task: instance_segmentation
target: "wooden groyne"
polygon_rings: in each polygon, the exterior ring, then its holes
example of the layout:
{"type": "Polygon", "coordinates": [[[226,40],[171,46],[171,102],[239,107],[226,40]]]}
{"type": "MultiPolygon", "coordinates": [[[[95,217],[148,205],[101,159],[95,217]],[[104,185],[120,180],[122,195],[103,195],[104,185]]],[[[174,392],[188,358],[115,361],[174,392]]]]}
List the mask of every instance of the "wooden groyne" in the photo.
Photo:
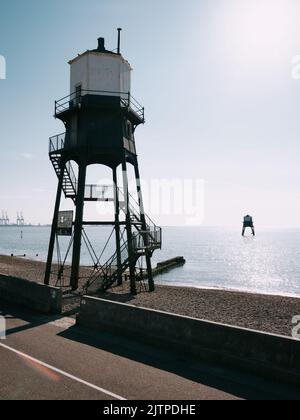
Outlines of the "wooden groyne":
{"type": "Polygon", "coordinates": [[[183,258],[185,257],[177,257],[158,263],[156,267],[156,268],[153,269],[153,275],[154,277],[184,265],[186,262],[187,261],[183,258]]]}
{"type": "MultiPolygon", "coordinates": [[[[157,264],[156,268],[153,268],[152,272],[153,278],[157,277],[157,276],[169,271],[177,268],[184,265],[187,261],[182,257],[177,257],[161,262],[157,264]]],[[[137,281],[143,281],[147,279],[148,278],[146,270],[141,269],[139,274],[137,278],[137,281]]],[[[123,277],[126,282],[129,281],[129,272],[127,269],[127,271],[123,277]]]]}

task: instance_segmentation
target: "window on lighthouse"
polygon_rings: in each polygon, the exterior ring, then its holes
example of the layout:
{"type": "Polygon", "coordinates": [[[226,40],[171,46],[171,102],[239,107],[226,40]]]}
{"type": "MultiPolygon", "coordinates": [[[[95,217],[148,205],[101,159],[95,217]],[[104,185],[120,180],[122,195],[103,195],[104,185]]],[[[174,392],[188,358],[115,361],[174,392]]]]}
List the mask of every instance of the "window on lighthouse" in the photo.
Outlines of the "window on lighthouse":
{"type": "Polygon", "coordinates": [[[76,104],[79,104],[81,99],[82,91],[82,86],[83,85],[79,84],[74,88],[76,89],[75,92],[75,100],[76,104]]]}

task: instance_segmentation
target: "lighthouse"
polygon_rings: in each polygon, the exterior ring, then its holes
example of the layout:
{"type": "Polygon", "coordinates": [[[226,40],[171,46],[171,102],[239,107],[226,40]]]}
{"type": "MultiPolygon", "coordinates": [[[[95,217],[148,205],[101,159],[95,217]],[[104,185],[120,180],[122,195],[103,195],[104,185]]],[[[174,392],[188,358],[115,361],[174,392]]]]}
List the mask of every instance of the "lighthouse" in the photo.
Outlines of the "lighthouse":
{"type": "MultiPolygon", "coordinates": [[[[53,269],[54,249],[61,235],[70,235],[70,248],[72,252],[70,283],[72,290],[78,290],[80,279],[80,266],[82,242],[87,240],[84,234],[84,225],[101,226],[113,225],[115,252],[107,262],[96,261],[93,272],[84,286],[87,292],[93,285],[104,291],[116,284],[122,284],[125,277],[130,279],[130,287],[133,294],[137,292],[136,283],[142,277],[148,281],[149,291],[154,291],[151,260],[154,251],[162,247],[161,230],[145,213],[141,187],[135,135],[138,127],[145,123],[144,108],[131,95],[131,79],[132,67],[120,52],[120,41],[121,29],[118,29],[118,47],[116,53],[106,49],[104,38],[99,38],[96,48],[80,54],[70,61],[70,94],[55,102],[55,117],[61,121],[65,128],[65,133],[50,138],[49,155],[58,179],[58,185],[44,283],[49,284],[53,269]],[[86,202],[114,203],[114,220],[108,222],[99,220],[86,222],[84,216],[84,206],[86,202]],[[87,167],[94,164],[103,165],[110,168],[113,188],[106,186],[86,184],[87,167]],[[129,193],[128,170],[130,164],[134,169],[137,201],[129,193]],[[60,211],[62,192],[73,205],[73,210],[66,213],[60,211]],[[145,270],[138,269],[141,259],[145,262],[145,270]]],[[[59,261],[58,278],[64,270],[64,263],[59,261]]]]}

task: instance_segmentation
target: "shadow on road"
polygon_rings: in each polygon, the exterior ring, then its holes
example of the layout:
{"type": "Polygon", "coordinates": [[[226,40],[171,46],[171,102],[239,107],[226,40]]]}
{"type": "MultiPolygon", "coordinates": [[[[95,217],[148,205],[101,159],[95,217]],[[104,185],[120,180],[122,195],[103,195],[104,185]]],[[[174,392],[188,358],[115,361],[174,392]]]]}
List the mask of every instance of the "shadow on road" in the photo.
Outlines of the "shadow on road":
{"type": "MultiPolygon", "coordinates": [[[[299,388],[282,385],[251,375],[206,362],[175,353],[172,349],[160,349],[158,342],[151,345],[142,343],[137,336],[134,340],[128,338],[81,328],[77,326],[72,326],[56,334],[67,340],[73,341],[108,352],[112,354],[174,374],[192,381],[236,396],[243,399],[254,400],[300,400],[300,392],[299,388]]],[[[44,325],[62,318],[62,316],[44,316],[23,308],[0,301],[0,314],[8,319],[17,319],[22,321],[22,325],[8,330],[6,335],[9,336],[44,325]]]]}
{"type": "Polygon", "coordinates": [[[40,314],[35,311],[30,310],[17,305],[8,303],[0,300],[0,315],[5,317],[7,320],[12,319],[16,319],[21,320],[25,323],[21,326],[11,328],[6,331],[6,335],[7,337],[11,335],[47,324],[53,322],[62,318],[62,315],[46,315],[40,314]]]}
{"type": "Polygon", "coordinates": [[[162,349],[154,343],[151,345],[141,343],[138,339],[134,340],[124,337],[117,336],[107,333],[88,330],[77,326],[73,326],[58,335],[64,338],[103,350],[104,351],[165,371],[169,372],[192,381],[236,396],[242,399],[255,400],[300,400],[300,390],[286,385],[279,385],[257,377],[228,369],[225,367],[197,360],[178,354],[171,350],[162,349]]]}

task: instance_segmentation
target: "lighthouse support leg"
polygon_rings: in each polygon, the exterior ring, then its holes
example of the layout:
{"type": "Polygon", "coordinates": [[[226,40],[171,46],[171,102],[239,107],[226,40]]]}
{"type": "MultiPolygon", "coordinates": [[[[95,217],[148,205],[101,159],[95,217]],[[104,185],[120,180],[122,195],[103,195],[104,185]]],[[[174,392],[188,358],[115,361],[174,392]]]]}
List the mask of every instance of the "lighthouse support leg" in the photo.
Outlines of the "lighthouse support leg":
{"type": "Polygon", "coordinates": [[[129,196],[127,168],[127,163],[125,158],[122,164],[123,180],[124,195],[125,201],[126,221],[126,225],[128,245],[128,250],[130,266],[129,268],[130,272],[130,288],[133,295],[137,294],[136,284],[135,271],[135,266],[136,260],[134,250],[131,220],[129,201],[129,196]]]}
{"type": "Polygon", "coordinates": [[[61,160],[60,167],[60,173],[55,205],[54,214],[53,218],[50,238],[48,254],[44,282],[48,286],[50,283],[51,270],[53,259],[54,248],[58,222],[59,211],[61,200],[63,182],[64,176],[65,166],[65,162],[61,160]]]}
{"type": "Polygon", "coordinates": [[[115,212],[115,224],[116,246],[117,258],[118,280],[118,285],[122,285],[122,271],[121,267],[122,263],[121,256],[120,230],[120,219],[119,221],[120,212],[119,193],[117,175],[117,168],[114,168],[113,171],[114,192],[115,212]]]}
{"type": "MultiPolygon", "coordinates": [[[[144,208],[143,198],[142,193],[140,177],[139,169],[137,160],[136,158],[134,166],[136,182],[138,198],[139,202],[140,212],[140,216],[142,224],[142,230],[147,233],[147,226],[144,208]]],[[[150,252],[146,249],[146,262],[148,278],[149,289],[150,293],[155,291],[155,286],[153,278],[152,265],[151,260],[151,256],[150,252]]],[[[149,244],[149,239],[147,235],[148,234],[145,234],[144,239],[144,243],[147,248],[149,244]]]]}
{"type": "Polygon", "coordinates": [[[72,259],[71,282],[71,286],[73,291],[77,290],[79,281],[80,263],[81,244],[82,238],[82,225],[83,221],[84,199],[85,191],[86,169],[86,165],[79,165],[78,185],[78,189],[76,199],[76,214],[74,228],[74,232],[73,255],[72,259]]]}

